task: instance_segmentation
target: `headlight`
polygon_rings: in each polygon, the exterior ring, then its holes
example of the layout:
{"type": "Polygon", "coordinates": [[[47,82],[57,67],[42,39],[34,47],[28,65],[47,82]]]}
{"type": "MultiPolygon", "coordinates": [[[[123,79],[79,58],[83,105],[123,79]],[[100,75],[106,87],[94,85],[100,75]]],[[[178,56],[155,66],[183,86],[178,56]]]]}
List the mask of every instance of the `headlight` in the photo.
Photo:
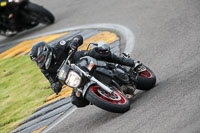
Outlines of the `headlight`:
{"type": "Polygon", "coordinates": [[[75,88],[76,88],[80,85],[81,81],[81,77],[75,72],[74,71],[70,71],[65,82],[68,86],[75,88]]]}

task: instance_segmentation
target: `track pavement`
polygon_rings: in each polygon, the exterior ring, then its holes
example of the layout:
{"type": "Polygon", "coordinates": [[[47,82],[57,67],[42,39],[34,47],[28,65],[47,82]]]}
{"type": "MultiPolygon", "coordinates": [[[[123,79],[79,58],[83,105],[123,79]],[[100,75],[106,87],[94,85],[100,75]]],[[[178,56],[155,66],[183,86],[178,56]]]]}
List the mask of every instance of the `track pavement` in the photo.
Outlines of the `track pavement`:
{"type": "Polygon", "coordinates": [[[78,109],[48,133],[62,133],[66,132],[75,133],[79,132],[96,133],[101,133],[105,132],[114,133],[118,132],[153,133],[195,133],[200,132],[200,105],[199,101],[200,93],[200,89],[199,85],[200,81],[200,45],[199,47],[200,39],[200,0],[142,0],[108,0],[68,0],[58,1],[32,0],[43,5],[52,11],[57,18],[56,23],[48,27],[37,28],[26,34],[22,34],[14,38],[8,39],[0,38],[2,42],[7,42],[29,36],[56,30],[65,27],[72,27],[86,24],[101,23],[117,23],[125,26],[129,28],[134,32],[136,41],[132,56],[141,61],[148,66],[153,69],[158,78],[158,83],[156,87],[148,92],[142,92],[137,95],[131,106],[131,110],[123,114],[115,114],[107,112],[93,106],[89,106],[85,108],[78,109]]]}

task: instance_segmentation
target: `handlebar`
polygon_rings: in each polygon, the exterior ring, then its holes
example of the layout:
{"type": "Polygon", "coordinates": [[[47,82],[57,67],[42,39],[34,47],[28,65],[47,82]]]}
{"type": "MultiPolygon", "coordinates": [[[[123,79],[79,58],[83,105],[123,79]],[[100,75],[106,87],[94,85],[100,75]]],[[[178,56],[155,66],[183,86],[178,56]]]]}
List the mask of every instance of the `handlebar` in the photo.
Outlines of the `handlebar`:
{"type": "Polygon", "coordinates": [[[88,45],[86,50],[88,51],[91,44],[97,46],[98,46],[98,43],[94,42],[90,42],[88,45]]]}
{"type": "MultiPolygon", "coordinates": [[[[74,54],[77,50],[76,48],[75,50],[71,50],[71,51],[68,56],[67,59],[63,61],[61,65],[57,71],[57,72],[61,70],[59,69],[61,69],[63,65],[68,63],[68,65],[72,65],[71,64],[69,61],[69,60],[74,54]]],[[[90,42],[87,47],[87,52],[89,49],[90,45],[93,45],[98,46],[98,43],[94,42],[90,42]]]]}
{"type": "Polygon", "coordinates": [[[72,52],[70,52],[66,60],[64,60],[58,69],[57,72],[59,72],[63,65],[68,63],[70,66],[71,62],[70,64],[69,60],[76,51],[77,50],[72,50],[72,52]]]}

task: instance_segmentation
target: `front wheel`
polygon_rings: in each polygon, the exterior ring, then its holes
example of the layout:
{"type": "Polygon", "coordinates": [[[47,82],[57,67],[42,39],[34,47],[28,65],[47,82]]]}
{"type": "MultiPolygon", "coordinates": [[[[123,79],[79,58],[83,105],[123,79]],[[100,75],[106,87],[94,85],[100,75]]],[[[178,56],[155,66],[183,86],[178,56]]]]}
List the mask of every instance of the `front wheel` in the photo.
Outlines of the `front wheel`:
{"type": "Polygon", "coordinates": [[[129,110],[130,108],[130,104],[129,100],[125,99],[127,98],[118,92],[116,91],[115,91],[111,94],[107,93],[107,92],[100,88],[100,86],[96,85],[95,86],[91,86],[88,90],[86,94],[86,99],[92,103],[93,104],[105,110],[116,113],[123,113],[129,110]]]}
{"type": "Polygon", "coordinates": [[[39,23],[45,24],[49,25],[47,24],[51,24],[54,23],[55,19],[52,13],[46,9],[41,6],[38,5],[33,3],[29,3],[27,7],[27,8],[29,12],[29,16],[35,21],[39,23]]]}

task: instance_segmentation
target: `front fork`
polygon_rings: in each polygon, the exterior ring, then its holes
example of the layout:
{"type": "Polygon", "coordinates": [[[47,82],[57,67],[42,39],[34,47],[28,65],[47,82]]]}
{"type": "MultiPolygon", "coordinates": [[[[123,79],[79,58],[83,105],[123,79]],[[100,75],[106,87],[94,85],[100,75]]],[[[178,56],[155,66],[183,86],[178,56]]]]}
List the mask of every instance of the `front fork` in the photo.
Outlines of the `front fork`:
{"type": "Polygon", "coordinates": [[[82,95],[84,98],[85,94],[90,86],[90,85],[95,84],[99,85],[101,88],[110,94],[114,93],[112,92],[114,91],[107,86],[98,80],[94,77],[90,75],[86,72],[82,70],[82,69],[77,66],[73,64],[72,63],[72,67],[73,67],[77,70],[79,71],[86,77],[91,81],[85,85],[84,86],[83,90],[82,93],[83,91],[82,95]]]}
{"type": "Polygon", "coordinates": [[[82,91],[82,96],[84,97],[87,91],[90,87],[92,85],[96,85],[96,84],[100,86],[102,89],[110,94],[114,93],[113,92],[112,88],[111,90],[110,87],[107,86],[98,80],[94,77],[91,77],[90,79],[90,83],[89,81],[88,83],[84,85],[84,87],[82,91]]]}

